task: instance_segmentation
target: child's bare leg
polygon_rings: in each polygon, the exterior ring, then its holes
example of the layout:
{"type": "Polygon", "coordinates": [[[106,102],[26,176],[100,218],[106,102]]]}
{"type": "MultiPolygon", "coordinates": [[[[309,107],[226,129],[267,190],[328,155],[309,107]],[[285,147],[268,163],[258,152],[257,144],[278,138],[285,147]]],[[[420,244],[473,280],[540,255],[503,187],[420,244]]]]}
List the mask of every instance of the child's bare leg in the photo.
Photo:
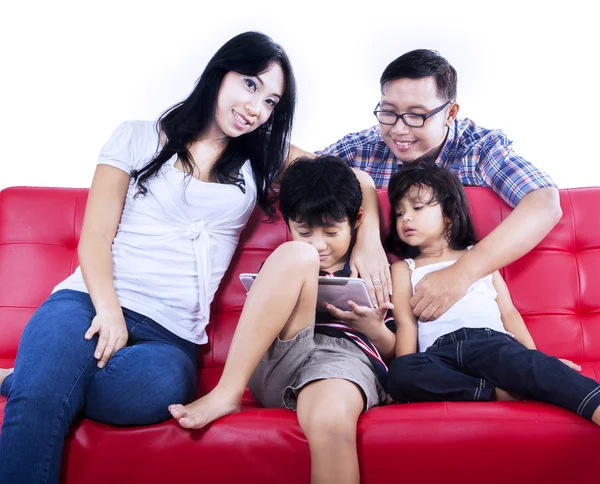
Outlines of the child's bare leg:
{"type": "Polygon", "coordinates": [[[170,405],[169,410],[184,428],[200,428],[216,419],[239,410],[241,398],[251,376],[261,358],[271,344],[278,335],[285,340],[292,338],[311,323],[314,318],[316,305],[319,267],[319,257],[317,252],[311,245],[301,242],[288,242],[277,248],[265,262],[249,293],[236,329],[220,381],[210,393],[188,405],[170,405]]]}
{"type": "Polygon", "coordinates": [[[521,398],[517,395],[509,392],[500,388],[496,387],[493,392],[493,395],[497,401],[513,401],[524,400],[521,398]]]}
{"type": "Polygon", "coordinates": [[[6,377],[13,373],[14,369],[15,368],[12,368],[8,369],[0,369],[0,385],[1,385],[6,377]]]}
{"type": "Polygon", "coordinates": [[[338,484],[359,484],[360,476],[356,442],[357,421],[364,407],[363,395],[358,386],[349,381],[341,379],[326,379],[311,383],[300,391],[297,404],[297,414],[300,425],[309,442],[311,457],[311,484],[328,484],[334,482],[338,484]]]}
{"type": "Polygon", "coordinates": [[[600,426],[600,406],[599,406],[592,415],[592,420],[595,424],[600,426]]]}

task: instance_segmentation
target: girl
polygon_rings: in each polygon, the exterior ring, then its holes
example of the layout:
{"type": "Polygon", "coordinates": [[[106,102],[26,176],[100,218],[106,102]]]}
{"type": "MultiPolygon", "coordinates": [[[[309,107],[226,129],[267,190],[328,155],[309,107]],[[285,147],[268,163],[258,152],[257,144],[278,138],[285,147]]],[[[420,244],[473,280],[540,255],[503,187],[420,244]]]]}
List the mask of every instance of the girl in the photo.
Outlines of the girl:
{"type": "Polygon", "coordinates": [[[399,402],[438,401],[467,401],[520,398],[544,401],[567,408],[600,425],[600,384],[577,373],[580,368],[571,362],[548,356],[537,350],[521,316],[513,305],[507,286],[498,271],[472,284],[465,296],[435,321],[426,323],[415,320],[410,303],[415,286],[425,274],[450,266],[464,254],[475,241],[473,227],[469,216],[466,196],[458,178],[446,170],[430,164],[410,164],[398,171],[391,179],[388,190],[392,224],[387,246],[410,258],[393,263],[392,270],[394,317],[397,325],[396,356],[389,369],[387,385],[391,398],[399,402]]]}
{"type": "Polygon", "coordinates": [[[58,285],[24,328],[13,373],[5,370],[0,373],[2,395],[8,396],[0,441],[0,480],[5,483],[57,482],[65,436],[78,414],[112,425],[145,425],[169,419],[168,404],[189,401],[194,397],[197,379],[196,368],[198,345],[207,342],[205,328],[209,320],[209,305],[233,255],[241,232],[257,202],[268,214],[273,214],[271,188],[283,165],[288,148],[296,97],[295,79],[287,55],[281,47],[262,33],[248,32],[232,38],[213,56],[189,97],[166,111],[156,122],[126,122],[119,126],[101,151],[89,196],[78,252],[81,265],[74,274],[58,285]]]}

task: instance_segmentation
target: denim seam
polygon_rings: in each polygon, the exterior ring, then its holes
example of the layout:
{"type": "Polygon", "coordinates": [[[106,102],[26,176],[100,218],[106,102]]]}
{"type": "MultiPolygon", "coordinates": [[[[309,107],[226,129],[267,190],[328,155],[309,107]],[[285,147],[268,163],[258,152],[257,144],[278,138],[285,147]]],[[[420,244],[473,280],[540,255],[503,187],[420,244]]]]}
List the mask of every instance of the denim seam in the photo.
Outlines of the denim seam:
{"type": "MultiPolygon", "coordinates": [[[[111,366],[111,370],[113,370],[118,367],[125,357],[129,354],[130,354],[134,347],[132,344],[132,346],[124,348],[123,349],[123,350],[127,349],[119,356],[118,361],[114,362],[111,366]]],[[[106,373],[102,371],[100,371],[96,376],[96,377],[100,377],[106,373]]]]}
{"type": "Polygon", "coordinates": [[[585,409],[588,404],[595,396],[600,394],[600,386],[598,386],[598,387],[589,393],[583,400],[579,406],[577,410],[577,414],[581,416],[582,416],[583,413],[585,409]]]}
{"type": "Polygon", "coordinates": [[[474,401],[479,401],[481,397],[481,393],[483,388],[485,385],[485,381],[481,378],[480,377],[479,386],[475,391],[475,394],[474,401]]]}
{"type": "Polygon", "coordinates": [[[463,348],[463,342],[459,341],[456,346],[456,356],[458,365],[461,370],[464,370],[464,364],[462,348],[463,348]]]}
{"type": "Polygon", "coordinates": [[[54,430],[54,442],[52,443],[50,455],[49,453],[48,457],[48,461],[44,471],[45,477],[46,477],[45,482],[47,482],[51,461],[51,457],[53,453],[55,446],[57,442],[56,436],[58,432],[58,428],[63,418],[66,408],[69,403],[69,399],[75,387],[88,366],[92,363],[95,363],[95,358],[92,358],[83,368],[77,377],[74,383],[65,398],[63,402],[62,407],[59,414],[58,423],[54,430]]]}

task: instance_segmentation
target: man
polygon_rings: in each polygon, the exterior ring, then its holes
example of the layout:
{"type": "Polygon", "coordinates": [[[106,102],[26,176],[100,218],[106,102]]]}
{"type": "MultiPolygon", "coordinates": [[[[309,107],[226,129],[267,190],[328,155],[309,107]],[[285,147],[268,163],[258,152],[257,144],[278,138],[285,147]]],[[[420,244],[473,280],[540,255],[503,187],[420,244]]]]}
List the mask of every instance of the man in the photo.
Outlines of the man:
{"type": "MultiPolygon", "coordinates": [[[[499,130],[491,130],[480,127],[468,119],[456,119],[460,108],[456,101],[457,77],[455,69],[437,51],[420,49],[402,55],[387,66],[381,77],[381,98],[374,111],[379,124],[361,132],[350,134],[318,153],[339,156],[351,166],[370,174],[378,188],[386,187],[390,178],[402,164],[430,160],[458,175],[464,185],[489,187],[513,208],[513,212],[494,230],[457,263],[446,269],[429,274],[419,283],[411,302],[415,315],[423,321],[434,320],[461,298],[475,281],[516,260],[537,245],[559,220],[561,215],[558,190],[549,176],[513,152],[510,140],[499,130]]],[[[289,158],[306,153],[293,147],[289,158]]]]}

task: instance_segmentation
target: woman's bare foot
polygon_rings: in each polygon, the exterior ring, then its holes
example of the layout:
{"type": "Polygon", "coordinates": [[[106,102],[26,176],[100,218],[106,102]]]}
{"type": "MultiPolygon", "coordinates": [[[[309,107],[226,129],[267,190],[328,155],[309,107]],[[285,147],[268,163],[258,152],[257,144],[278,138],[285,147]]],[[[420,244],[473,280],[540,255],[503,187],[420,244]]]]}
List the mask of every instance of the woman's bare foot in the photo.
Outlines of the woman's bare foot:
{"type": "Polygon", "coordinates": [[[14,369],[15,368],[12,368],[8,369],[0,369],[0,385],[1,385],[6,377],[13,373],[14,369]]]}
{"type": "Polygon", "coordinates": [[[170,405],[168,408],[172,415],[182,427],[189,429],[198,429],[203,427],[215,420],[226,415],[239,412],[241,407],[241,398],[217,387],[203,397],[185,406],[178,404],[170,405]]]}
{"type": "Polygon", "coordinates": [[[524,400],[521,398],[517,395],[496,387],[493,393],[494,397],[496,398],[492,398],[498,401],[513,401],[524,400]]]}

